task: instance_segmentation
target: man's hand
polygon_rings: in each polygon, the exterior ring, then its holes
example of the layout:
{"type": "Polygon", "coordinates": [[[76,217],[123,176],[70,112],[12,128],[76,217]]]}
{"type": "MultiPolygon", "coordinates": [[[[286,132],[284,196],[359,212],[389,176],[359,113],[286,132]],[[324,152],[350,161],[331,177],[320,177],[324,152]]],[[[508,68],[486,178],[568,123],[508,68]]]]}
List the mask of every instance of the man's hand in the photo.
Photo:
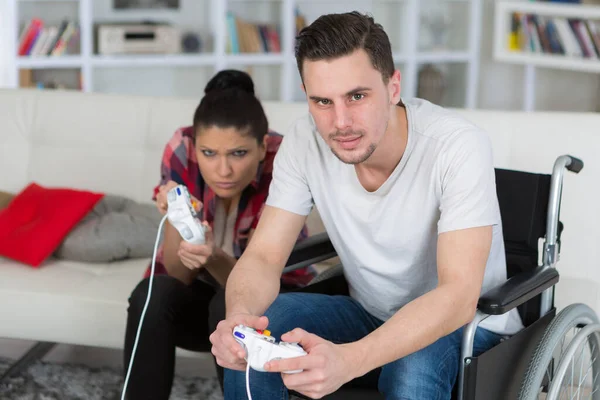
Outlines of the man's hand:
{"type": "Polygon", "coordinates": [[[202,268],[217,251],[222,251],[219,249],[215,248],[212,230],[206,222],[203,224],[205,231],[205,244],[192,244],[182,240],[180,243],[177,254],[183,265],[192,270],[202,268]]]}
{"type": "Polygon", "coordinates": [[[356,355],[351,353],[346,345],[337,345],[298,328],[281,336],[281,340],[287,342],[298,342],[309,355],[295,358],[271,361],[265,364],[265,370],[269,372],[280,372],[303,369],[303,373],[289,374],[282,373],[282,378],[286,387],[311,398],[320,398],[335,391],[345,383],[355,378],[353,369],[355,362],[356,355]]]}
{"type": "Polygon", "coordinates": [[[268,324],[268,318],[264,316],[258,317],[247,314],[237,314],[219,322],[215,331],[211,334],[209,338],[212,344],[211,352],[215,356],[217,364],[228,369],[244,371],[246,366],[246,360],[245,362],[246,353],[242,346],[233,338],[233,331],[234,327],[241,324],[259,330],[263,330],[267,328],[268,324]]]}

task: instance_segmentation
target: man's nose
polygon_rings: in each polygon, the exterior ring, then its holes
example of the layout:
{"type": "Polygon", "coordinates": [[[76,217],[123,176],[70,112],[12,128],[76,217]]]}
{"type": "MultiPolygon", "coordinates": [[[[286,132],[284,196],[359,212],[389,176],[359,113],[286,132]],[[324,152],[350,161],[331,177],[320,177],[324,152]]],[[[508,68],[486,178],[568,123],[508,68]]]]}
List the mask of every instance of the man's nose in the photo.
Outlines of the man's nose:
{"type": "Polygon", "coordinates": [[[335,114],[335,128],[340,131],[344,131],[352,125],[352,116],[350,111],[345,104],[336,105],[334,110],[335,114]]]}

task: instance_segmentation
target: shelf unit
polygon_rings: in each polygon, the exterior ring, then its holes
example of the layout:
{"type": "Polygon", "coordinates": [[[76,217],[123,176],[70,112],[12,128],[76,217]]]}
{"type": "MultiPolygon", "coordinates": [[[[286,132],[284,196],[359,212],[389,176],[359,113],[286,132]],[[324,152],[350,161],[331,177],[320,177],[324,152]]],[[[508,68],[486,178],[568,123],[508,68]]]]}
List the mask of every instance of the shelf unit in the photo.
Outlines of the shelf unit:
{"type": "Polygon", "coordinates": [[[501,62],[524,66],[524,77],[523,110],[532,112],[535,108],[535,90],[536,68],[546,68],[567,70],[591,73],[600,73],[600,57],[588,58],[557,54],[538,53],[510,50],[508,44],[512,17],[513,13],[532,14],[547,17],[553,17],[589,20],[600,20],[600,6],[573,3],[498,1],[495,8],[494,37],[494,59],[501,62]]]}
{"type": "MultiPolygon", "coordinates": [[[[8,30],[11,36],[6,41],[9,45],[9,87],[18,87],[19,69],[41,70],[50,69],[77,69],[81,71],[82,90],[86,92],[102,91],[96,84],[95,76],[104,69],[111,68],[127,69],[157,67],[167,68],[194,67],[209,68],[211,74],[226,67],[276,68],[280,76],[274,77],[269,75],[269,79],[278,81],[277,95],[267,100],[296,101],[301,99],[298,74],[293,51],[293,44],[295,32],[295,10],[307,11],[306,22],[311,23],[319,14],[357,9],[368,12],[379,7],[384,7],[386,12],[381,13],[382,18],[392,21],[387,24],[382,22],[394,46],[394,61],[401,70],[403,78],[403,96],[408,98],[416,96],[419,67],[429,63],[451,65],[461,65],[464,69],[464,87],[460,88],[464,95],[457,107],[476,108],[479,74],[482,0],[293,0],[192,0],[205,2],[210,11],[210,52],[193,54],[105,56],[93,54],[93,24],[97,22],[94,10],[96,0],[8,0],[8,19],[13,25],[8,30]],[[22,6],[38,3],[59,3],[73,3],[78,8],[81,54],[55,57],[16,57],[20,23],[24,23],[19,13],[22,6]],[[256,53],[234,54],[227,53],[227,11],[247,7],[252,3],[267,3],[269,7],[277,7],[279,18],[274,22],[280,26],[281,53],[256,53]],[[419,37],[421,9],[429,1],[447,3],[460,8],[465,21],[455,21],[465,32],[464,44],[455,49],[438,51],[420,48],[415,38],[419,37]]],[[[372,12],[377,22],[381,22],[376,14],[372,12]]]]}

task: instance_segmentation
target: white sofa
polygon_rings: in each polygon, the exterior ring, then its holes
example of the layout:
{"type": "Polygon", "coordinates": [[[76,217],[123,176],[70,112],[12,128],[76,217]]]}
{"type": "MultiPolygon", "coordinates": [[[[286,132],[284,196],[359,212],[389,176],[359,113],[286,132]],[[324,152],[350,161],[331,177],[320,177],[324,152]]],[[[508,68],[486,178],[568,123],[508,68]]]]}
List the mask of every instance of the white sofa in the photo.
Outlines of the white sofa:
{"type": "MultiPolygon", "coordinates": [[[[30,90],[0,90],[0,190],[17,192],[32,181],[49,186],[71,187],[124,195],[138,201],[149,202],[153,188],[159,178],[159,164],[164,145],[177,127],[189,124],[199,98],[163,98],[30,90]]],[[[535,172],[550,172],[557,156],[568,153],[584,159],[585,167],[579,175],[566,173],[561,216],[565,225],[562,254],[559,269],[562,275],[557,290],[557,304],[559,308],[574,302],[584,302],[600,312],[598,253],[600,238],[597,225],[600,220],[597,201],[600,166],[596,158],[600,153],[600,114],[532,113],[473,110],[456,110],[489,132],[493,141],[496,166],[535,172]]],[[[107,264],[86,264],[51,260],[37,270],[0,257],[0,337],[104,347],[118,349],[122,347],[126,317],[127,298],[148,264],[147,258],[107,264]]],[[[295,118],[306,112],[306,104],[266,103],[265,108],[272,128],[283,133],[295,118]]]]}

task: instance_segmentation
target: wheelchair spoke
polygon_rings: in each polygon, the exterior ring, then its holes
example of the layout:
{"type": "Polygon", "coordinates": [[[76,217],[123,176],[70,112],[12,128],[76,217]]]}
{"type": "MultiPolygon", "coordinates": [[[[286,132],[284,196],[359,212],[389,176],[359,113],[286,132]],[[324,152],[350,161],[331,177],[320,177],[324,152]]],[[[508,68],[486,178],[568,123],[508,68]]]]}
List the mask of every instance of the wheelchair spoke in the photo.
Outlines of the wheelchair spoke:
{"type": "MultiPolygon", "coordinates": [[[[575,358],[571,359],[571,365],[570,370],[571,368],[571,373],[570,386],[569,384],[570,389],[570,393],[572,393],[573,389],[574,375],[574,359],[575,358]]],[[[571,400],[573,400],[574,396],[573,397],[572,395],[571,400]]]]}
{"type": "MultiPolygon", "coordinates": [[[[592,369],[593,364],[597,358],[595,356],[591,361],[590,366],[587,370],[584,376],[583,373],[583,357],[581,357],[580,377],[579,382],[579,388],[583,386],[585,386],[585,382],[589,374],[592,369]]],[[[594,375],[594,376],[592,380],[592,386],[593,392],[589,395],[592,396],[593,394],[598,389],[594,389],[597,385],[597,381],[598,375],[600,371],[594,375]]],[[[595,346],[592,346],[592,348],[591,355],[595,354],[594,352],[595,346]]],[[[585,349],[585,345],[582,349],[582,353],[583,353],[583,349],[585,349]]],[[[579,400],[579,395],[578,398],[579,400]]],[[[591,396],[590,399],[592,398],[591,396]]]]}
{"type": "Polygon", "coordinates": [[[574,381],[573,377],[575,364],[576,364],[579,359],[581,361],[580,366],[580,371],[578,377],[578,385],[576,393],[577,395],[577,400],[579,400],[581,391],[582,384],[585,380],[586,375],[587,377],[587,371],[585,376],[583,376],[583,369],[584,355],[585,349],[589,346],[586,346],[587,342],[584,342],[581,347],[581,351],[577,359],[572,359],[572,376],[571,385],[573,385],[574,381]]]}
{"type": "Polygon", "coordinates": [[[562,386],[561,391],[559,397],[559,399],[567,399],[569,396],[568,390],[568,386],[562,386]],[[563,393],[564,391],[564,395],[563,397],[563,393]]]}
{"type": "Polygon", "coordinates": [[[593,390],[590,396],[591,396],[590,399],[593,399],[593,394],[600,390],[600,386],[598,384],[598,377],[600,373],[600,371],[597,371],[593,378],[592,383],[592,388],[593,390]]]}
{"type": "MultiPolygon", "coordinates": [[[[577,396],[577,400],[581,399],[580,398],[580,394],[582,383],[584,382],[585,378],[584,376],[582,380],[583,370],[583,360],[584,360],[583,356],[584,350],[586,347],[587,346],[582,346],[582,350],[580,355],[579,358],[581,359],[579,376],[578,385],[577,396]]],[[[587,372],[586,375],[587,377],[587,372]]]]}

